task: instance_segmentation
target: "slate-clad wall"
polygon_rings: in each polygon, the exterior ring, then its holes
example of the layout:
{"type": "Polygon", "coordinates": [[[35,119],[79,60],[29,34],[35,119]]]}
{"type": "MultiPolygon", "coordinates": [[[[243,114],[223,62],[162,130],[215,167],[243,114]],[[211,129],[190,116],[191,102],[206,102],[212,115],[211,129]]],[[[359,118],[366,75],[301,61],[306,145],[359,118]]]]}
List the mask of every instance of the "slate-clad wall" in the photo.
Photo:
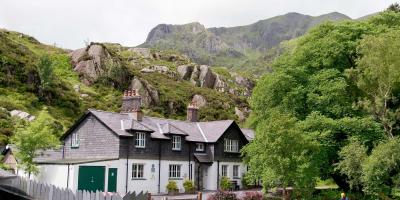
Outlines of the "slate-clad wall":
{"type": "Polygon", "coordinates": [[[235,125],[231,125],[217,142],[214,146],[214,159],[215,161],[220,160],[218,161],[235,162],[240,162],[241,160],[241,156],[240,149],[242,149],[244,145],[248,143],[246,139],[240,132],[239,128],[235,125]],[[234,153],[224,152],[224,138],[239,140],[239,153],[234,153]]]}
{"type": "Polygon", "coordinates": [[[71,146],[72,140],[71,142],[72,133],[65,138],[65,159],[75,159],[80,158],[84,159],[107,158],[118,158],[119,154],[119,137],[113,133],[92,115],[88,115],[79,125],[73,132],[77,132],[79,134],[80,144],[78,148],[71,146]]]}
{"type": "MultiPolygon", "coordinates": [[[[134,132],[134,137],[126,138],[121,138],[120,144],[120,158],[126,158],[127,151],[127,147],[129,147],[129,159],[159,159],[159,149],[161,146],[161,160],[168,160],[189,161],[189,147],[190,143],[188,142],[182,136],[182,147],[180,151],[176,151],[172,150],[172,140],[168,140],[164,139],[163,140],[157,139],[151,139],[149,132],[146,136],[146,148],[135,148],[135,142],[136,135],[134,132]]],[[[191,160],[193,161],[194,157],[193,156],[193,146],[192,148],[191,160]]]]}

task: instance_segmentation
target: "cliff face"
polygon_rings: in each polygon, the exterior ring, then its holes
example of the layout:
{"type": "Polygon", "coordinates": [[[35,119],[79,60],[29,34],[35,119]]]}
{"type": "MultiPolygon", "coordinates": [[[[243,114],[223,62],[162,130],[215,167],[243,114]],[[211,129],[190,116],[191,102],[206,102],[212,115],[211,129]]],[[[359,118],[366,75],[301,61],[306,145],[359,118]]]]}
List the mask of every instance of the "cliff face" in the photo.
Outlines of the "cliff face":
{"type": "Polygon", "coordinates": [[[311,28],[326,21],[331,21],[346,20],[351,18],[339,13],[331,13],[315,17],[296,13],[290,13],[283,15],[260,21],[250,25],[226,28],[225,27],[217,28],[206,28],[198,22],[182,25],[177,25],[161,24],[152,29],[148,35],[145,43],[139,46],[148,47],[154,47],[160,49],[175,49],[187,55],[199,64],[203,64],[234,67],[241,66],[245,68],[251,68],[251,66],[246,66],[246,61],[256,59],[272,48],[277,46],[283,41],[292,39],[301,36],[311,28]]]}

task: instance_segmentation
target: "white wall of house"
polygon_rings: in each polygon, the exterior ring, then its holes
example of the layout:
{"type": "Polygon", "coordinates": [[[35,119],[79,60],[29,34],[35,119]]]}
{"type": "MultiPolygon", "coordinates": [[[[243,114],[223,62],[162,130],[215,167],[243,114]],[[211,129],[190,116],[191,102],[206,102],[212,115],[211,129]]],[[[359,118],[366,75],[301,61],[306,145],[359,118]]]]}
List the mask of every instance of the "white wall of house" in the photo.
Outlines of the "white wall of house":
{"type": "MultiPolygon", "coordinates": [[[[150,160],[128,159],[128,191],[143,192],[147,191],[154,194],[158,193],[158,184],[159,164],[159,160],[150,160]],[[132,179],[132,163],[143,164],[144,166],[144,180],[132,179]]],[[[79,166],[105,166],[105,191],[108,187],[108,172],[109,168],[118,168],[117,183],[117,192],[123,195],[126,191],[126,159],[118,159],[120,160],[115,160],[87,163],[70,165],[69,178],[69,187],[72,191],[76,191],[78,186],[78,182],[79,166]]],[[[40,174],[32,177],[34,179],[38,181],[51,184],[65,188],[67,187],[68,165],[47,165],[40,165],[40,174]]],[[[161,162],[160,193],[167,193],[166,187],[170,179],[169,176],[169,164],[181,165],[181,178],[175,180],[180,192],[184,192],[183,184],[184,180],[189,178],[189,161],[172,161],[162,160],[161,162]]],[[[203,187],[207,190],[217,190],[218,164],[219,163],[215,162],[203,171],[203,187]]],[[[237,180],[238,184],[241,185],[241,177],[246,171],[246,166],[239,162],[220,162],[219,171],[221,175],[221,165],[228,165],[228,177],[232,180],[237,180]],[[233,179],[233,165],[239,165],[239,179],[233,179]]],[[[192,175],[193,181],[196,181],[196,174],[194,174],[194,161],[192,161],[192,175]]],[[[23,172],[19,170],[19,174],[24,176],[23,172]]]]}

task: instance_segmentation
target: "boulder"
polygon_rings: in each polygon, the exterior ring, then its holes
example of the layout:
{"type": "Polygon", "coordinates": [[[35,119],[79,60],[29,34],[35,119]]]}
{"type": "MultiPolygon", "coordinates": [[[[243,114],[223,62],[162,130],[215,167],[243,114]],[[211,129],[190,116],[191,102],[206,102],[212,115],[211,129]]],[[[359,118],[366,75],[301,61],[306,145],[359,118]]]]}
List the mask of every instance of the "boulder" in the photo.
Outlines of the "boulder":
{"type": "Polygon", "coordinates": [[[235,74],[235,83],[240,86],[243,87],[247,88],[247,89],[251,90],[253,89],[255,85],[254,81],[251,80],[251,79],[235,74]]]}
{"type": "Polygon", "coordinates": [[[245,114],[244,112],[237,107],[235,107],[235,114],[238,118],[239,122],[242,122],[246,119],[245,114]]]}
{"type": "Polygon", "coordinates": [[[206,99],[201,95],[197,94],[193,96],[192,101],[194,103],[200,108],[206,105],[207,103],[206,99]]]}
{"type": "Polygon", "coordinates": [[[192,74],[193,70],[193,66],[189,65],[182,65],[177,67],[177,71],[181,79],[182,78],[184,80],[189,80],[192,74]]]}
{"type": "Polygon", "coordinates": [[[21,119],[23,119],[29,121],[33,121],[35,118],[35,116],[29,114],[29,113],[19,110],[12,110],[10,113],[11,116],[15,116],[21,119]]]}
{"type": "Polygon", "coordinates": [[[136,77],[134,77],[134,78],[131,82],[129,89],[136,89],[142,97],[142,105],[146,107],[150,106],[151,105],[158,105],[160,100],[159,99],[159,95],[157,90],[151,85],[146,81],[140,79],[136,77]]]}
{"type": "Polygon", "coordinates": [[[143,57],[144,58],[151,58],[151,54],[150,49],[146,48],[129,48],[128,50],[137,54],[143,57]]]}
{"type": "Polygon", "coordinates": [[[199,66],[195,66],[194,65],[193,70],[190,77],[190,81],[194,86],[198,86],[199,87],[201,85],[199,79],[200,71],[199,66]]]}
{"type": "Polygon", "coordinates": [[[200,72],[199,77],[200,87],[213,88],[215,88],[214,87],[216,76],[212,71],[209,66],[205,65],[201,65],[200,68],[200,72]]]}
{"type": "Polygon", "coordinates": [[[228,85],[225,81],[221,79],[220,75],[216,74],[215,82],[213,88],[218,91],[220,92],[224,92],[228,91],[228,85]]]}
{"type": "Polygon", "coordinates": [[[84,98],[89,97],[89,95],[84,93],[83,93],[79,95],[81,96],[80,97],[84,98]]]}
{"type": "Polygon", "coordinates": [[[88,56],[86,50],[86,48],[82,48],[71,52],[69,55],[70,55],[71,59],[73,65],[76,65],[80,60],[81,59],[86,56],[88,56]]]}
{"type": "Polygon", "coordinates": [[[79,93],[80,91],[80,86],[81,85],[77,84],[73,86],[73,89],[77,92],[79,93]]]}

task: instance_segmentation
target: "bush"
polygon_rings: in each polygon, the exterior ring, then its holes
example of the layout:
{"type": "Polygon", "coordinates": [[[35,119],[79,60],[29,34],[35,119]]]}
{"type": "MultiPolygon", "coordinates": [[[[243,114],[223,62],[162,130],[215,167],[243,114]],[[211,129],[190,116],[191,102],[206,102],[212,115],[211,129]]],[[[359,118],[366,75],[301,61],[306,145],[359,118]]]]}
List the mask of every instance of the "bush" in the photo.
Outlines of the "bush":
{"type": "Polygon", "coordinates": [[[228,177],[223,176],[221,179],[220,184],[220,189],[223,190],[229,190],[231,187],[231,183],[228,177]]]}
{"type": "Polygon", "coordinates": [[[169,194],[174,194],[178,193],[178,189],[177,184],[175,181],[170,180],[167,185],[166,188],[169,194]]]}
{"type": "Polygon", "coordinates": [[[208,200],[238,200],[238,199],[235,193],[230,192],[226,191],[219,191],[211,195],[206,199],[208,200]]]}
{"type": "Polygon", "coordinates": [[[240,199],[243,200],[263,200],[264,198],[262,193],[260,192],[252,191],[254,192],[245,192],[244,196],[240,199]]]}
{"type": "Polygon", "coordinates": [[[185,190],[185,193],[194,193],[195,189],[195,187],[193,181],[187,179],[183,182],[183,186],[185,190]]]}

